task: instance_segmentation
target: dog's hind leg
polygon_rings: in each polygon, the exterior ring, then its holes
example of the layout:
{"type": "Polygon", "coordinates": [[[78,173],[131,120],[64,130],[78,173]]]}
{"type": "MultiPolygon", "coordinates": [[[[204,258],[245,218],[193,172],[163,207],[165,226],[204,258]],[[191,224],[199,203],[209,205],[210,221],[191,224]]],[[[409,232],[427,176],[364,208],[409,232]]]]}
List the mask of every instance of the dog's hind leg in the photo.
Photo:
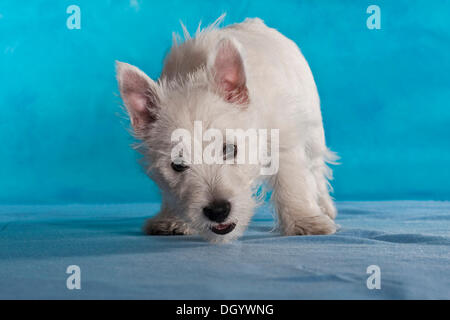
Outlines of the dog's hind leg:
{"type": "Polygon", "coordinates": [[[171,212],[169,208],[163,204],[159,213],[155,216],[151,218],[147,219],[143,227],[144,233],[148,235],[183,235],[194,234],[193,230],[187,226],[187,224],[182,221],[174,216],[171,212]]]}
{"type": "Polygon", "coordinates": [[[319,205],[319,197],[320,193],[314,173],[311,170],[311,161],[301,149],[293,149],[280,156],[280,164],[278,172],[272,179],[273,192],[272,197],[278,216],[279,229],[283,235],[297,235],[330,234],[336,232],[336,226],[334,222],[327,213],[324,213],[319,205]]]}

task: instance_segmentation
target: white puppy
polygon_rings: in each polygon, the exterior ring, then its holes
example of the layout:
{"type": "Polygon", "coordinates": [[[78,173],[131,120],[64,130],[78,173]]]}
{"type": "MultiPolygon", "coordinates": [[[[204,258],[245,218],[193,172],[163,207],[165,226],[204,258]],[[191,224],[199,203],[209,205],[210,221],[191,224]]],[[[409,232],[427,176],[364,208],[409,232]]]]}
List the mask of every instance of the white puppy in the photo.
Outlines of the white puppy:
{"type": "MultiPolygon", "coordinates": [[[[296,44],[274,29],[268,27],[259,19],[248,19],[241,23],[218,29],[223,16],[211,26],[197,33],[192,39],[185,29],[185,40],[182,44],[174,35],[174,44],[166,58],[162,73],[158,83],[152,80],[136,67],[117,61],[117,75],[121,96],[129,114],[136,138],[141,141],[137,148],[144,156],[147,173],[159,185],[162,195],[161,211],[144,225],[146,234],[199,234],[211,242],[225,242],[239,237],[245,230],[253,214],[262,185],[272,187],[271,199],[278,217],[279,232],[284,235],[332,234],[336,231],[335,218],[336,210],[329,194],[331,171],[326,164],[337,158],[326,148],[318,94],[310,68],[296,44]],[[271,161],[267,163],[213,163],[202,161],[192,161],[191,156],[199,152],[191,149],[192,145],[183,140],[184,152],[176,151],[174,156],[174,133],[181,129],[194,136],[193,146],[202,148],[207,142],[199,131],[198,123],[203,131],[210,129],[225,133],[228,129],[253,130],[265,129],[278,132],[280,140],[268,142],[271,147],[271,161]],[[261,166],[270,166],[277,161],[275,170],[269,174],[262,174],[261,166]]],[[[241,146],[229,140],[228,134],[223,147],[226,160],[242,155],[248,158],[252,144],[241,146]]]]}

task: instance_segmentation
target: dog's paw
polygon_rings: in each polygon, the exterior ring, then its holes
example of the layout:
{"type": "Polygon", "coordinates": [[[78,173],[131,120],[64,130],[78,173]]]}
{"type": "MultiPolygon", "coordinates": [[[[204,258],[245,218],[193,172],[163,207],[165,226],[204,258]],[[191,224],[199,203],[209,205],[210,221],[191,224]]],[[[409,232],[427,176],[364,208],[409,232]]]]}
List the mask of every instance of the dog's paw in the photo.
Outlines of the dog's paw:
{"type": "Polygon", "coordinates": [[[310,217],[303,217],[300,219],[298,219],[287,225],[281,226],[281,233],[288,236],[295,235],[323,235],[334,234],[337,230],[337,226],[334,222],[329,216],[324,214],[319,215],[310,217]]]}
{"type": "Polygon", "coordinates": [[[148,235],[185,235],[194,234],[193,230],[192,230],[184,223],[178,220],[172,219],[149,218],[145,223],[143,227],[144,233],[148,235]]]}

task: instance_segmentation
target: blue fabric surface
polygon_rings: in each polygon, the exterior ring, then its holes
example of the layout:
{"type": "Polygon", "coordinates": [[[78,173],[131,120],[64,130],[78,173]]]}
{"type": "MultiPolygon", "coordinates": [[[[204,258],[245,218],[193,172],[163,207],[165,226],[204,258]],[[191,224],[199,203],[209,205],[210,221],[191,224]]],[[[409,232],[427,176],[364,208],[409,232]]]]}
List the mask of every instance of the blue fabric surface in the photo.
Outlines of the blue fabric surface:
{"type": "Polygon", "coordinates": [[[234,243],[223,245],[211,245],[194,236],[150,237],[142,235],[139,230],[145,218],[158,210],[158,204],[31,206],[0,206],[0,298],[62,298],[66,299],[97,298],[156,298],[229,299],[252,298],[273,299],[346,298],[377,299],[450,298],[450,202],[340,202],[338,221],[342,227],[336,235],[283,237],[271,232],[272,217],[267,208],[260,208],[244,237],[234,243]],[[66,267],[77,264],[81,269],[81,290],[66,290],[66,267]],[[366,267],[377,264],[381,270],[381,290],[368,290],[366,286],[366,267]]]}
{"type": "Polygon", "coordinates": [[[296,42],[309,62],[316,80],[321,99],[327,140],[330,147],[342,157],[341,165],[335,168],[335,197],[340,200],[396,200],[401,199],[424,200],[450,200],[450,170],[444,170],[450,161],[450,107],[450,60],[447,55],[450,50],[450,1],[408,0],[387,1],[345,0],[260,0],[256,1],[242,0],[213,1],[191,0],[142,1],[80,0],[75,1],[31,0],[25,6],[19,1],[2,1],[0,7],[0,197],[0,204],[146,202],[159,201],[157,189],[144,175],[136,162],[137,155],[128,145],[133,142],[126,130],[128,122],[123,119],[114,72],[114,59],[125,61],[136,65],[156,79],[161,71],[163,57],[170,47],[172,31],[182,32],[178,20],[183,20],[189,30],[194,32],[201,19],[205,26],[227,11],[225,25],[242,21],[247,17],[258,17],[296,42]],[[67,6],[77,4],[81,11],[81,30],[70,30],[66,28],[67,6]],[[366,27],[367,9],[370,4],[379,5],[381,12],[381,30],[370,30],[366,27]]]}

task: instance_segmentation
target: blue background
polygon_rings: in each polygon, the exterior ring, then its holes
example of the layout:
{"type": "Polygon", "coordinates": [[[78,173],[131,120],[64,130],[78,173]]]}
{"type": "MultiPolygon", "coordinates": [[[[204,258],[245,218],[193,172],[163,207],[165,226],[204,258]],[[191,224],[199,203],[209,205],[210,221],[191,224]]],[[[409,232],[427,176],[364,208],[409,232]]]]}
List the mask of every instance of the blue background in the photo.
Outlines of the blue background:
{"type": "Polygon", "coordinates": [[[107,203],[154,201],[159,199],[157,188],[144,174],[136,161],[139,156],[128,146],[133,142],[127,131],[128,125],[121,111],[114,71],[114,60],[118,59],[137,65],[153,78],[157,78],[161,70],[163,58],[170,45],[172,31],[180,32],[179,19],[183,20],[190,31],[195,31],[199,20],[208,25],[223,12],[227,12],[225,24],[240,22],[246,17],[259,17],[297,43],[307,59],[315,76],[321,98],[328,145],[341,156],[341,166],[335,166],[335,197],[339,200],[426,199],[450,200],[450,107],[450,59],[450,1],[241,1],[157,1],[27,1],[26,5],[18,2],[1,0],[0,7],[0,203],[15,204],[93,202],[107,203]],[[381,30],[369,30],[366,26],[366,7],[375,3],[381,7],[381,30]],[[81,7],[81,30],[70,30],[66,28],[67,8],[71,3],[81,7]]]}

